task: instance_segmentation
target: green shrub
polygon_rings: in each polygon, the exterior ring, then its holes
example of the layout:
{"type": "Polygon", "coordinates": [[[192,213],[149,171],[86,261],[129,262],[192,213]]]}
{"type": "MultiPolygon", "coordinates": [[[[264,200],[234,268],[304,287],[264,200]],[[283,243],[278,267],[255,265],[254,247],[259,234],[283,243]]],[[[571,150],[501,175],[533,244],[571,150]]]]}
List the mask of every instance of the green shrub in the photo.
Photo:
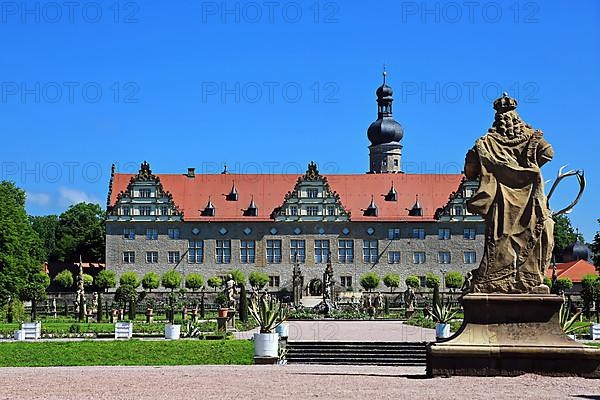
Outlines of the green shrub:
{"type": "Polygon", "coordinates": [[[55,276],[54,281],[54,283],[64,289],[68,289],[72,287],[74,283],[74,279],[73,275],[70,271],[65,269],[55,276]]]}
{"type": "Polygon", "coordinates": [[[92,276],[88,274],[83,274],[84,287],[91,287],[93,284],[94,280],[93,276],[92,276]]]}
{"type": "Polygon", "coordinates": [[[235,269],[231,271],[230,270],[229,274],[232,275],[233,279],[238,286],[246,283],[246,278],[243,272],[237,269],[235,269]]]}
{"type": "Polygon", "coordinates": [[[116,287],[116,277],[114,271],[108,270],[103,270],[98,273],[95,280],[97,288],[98,286],[101,290],[105,290],[116,287]]]}
{"type": "Polygon", "coordinates": [[[157,273],[153,272],[147,272],[143,277],[141,282],[143,289],[148,290],[150,293],[152,289],[157,289],[160,285],[160,278],[157,273]]]}
{"type": "Polygon", "coordinates": [[[133,288],[137,288],[140,286],[140,282],[139,277],[136,272],[129,271],[128,272],[124,272],[120,277],[120,278],[119,282],[121,286],[132,286],[133,288]]]}
{"type": "Polygon", "coordinates": [[[557,279],[555,284],[556,286],[555,290],[559,293],[561,293],[572,288],[573,287],[573,283],[571,279],[567,277],[563,277],[565,278],[559,278],[557,279]]]}
{"type": "Polygon", "coordinates": [[[215,289],[221,286],[222,286],[222,282],[221,278],[217,276],[212,276],[214,277],[210,277],[207,281],[207,283],[211,288],[215,289]]]}
{"type": "Polygon", "coordinates": [[[14,322],[20,322],[25,320],[25,309],[23,303],[19,299],[13,298],[10,303],[6,304],[0,308],[0,320],[11,323],[14,322]]]}
{"type": "Polygon", "coordinates": [[[419,278],[415,275],[410,275],[405,279],[405,283],[407,287],[417,288],[420,286],[420,282],[419,278]]]}
{"type": "Polygon", "coordinates": [[[269,282],[269,276],[264,273],[256,271],[254,271],[250,273],[249,278],[249,282],[252,287],[256,290],[260,290],[264,288],[269,282]]]}
{"type": "Polygon", "coordinates": [[[543,282],[544,284],[550,288],[552,288],[552,280],[550,278],[546,277],[544,277],[543,282]]]}
{"type": "Polygon", "coordinates": [[[440,278],[435,274],[431,272],[430,272],[426,274],[426,287],[432,289],[436,288],[434,287],[439,287],[440,283],[440,278]]]}
{"type": "Polygon", "coordinates": [[[195,273],[191,273],[186,276],[185,281],[185,287],[195,292],[197,290],[202,288],[204,284],[204,278],[202,275],[195,273]]]}
{"type": "Polygon", "coordinates": [[[173,270],[169,270],[171,271],[168,271],[164,274],[163,275],[161,279],[162,286],[172,291],[180,286],[182,281],[182,276],[180,272],[173,270]]]}
{"type": "Polygon", "coordinates": [[[394,289],[399,287],[401,279],[399,275],[394,273],[389,273],[384,277],[383,281],[386,287],[390,288],[393,292],[394,289]]]}
{"type": "Polygon", "coordinates": [[[445,286],[450,289],[459,289],[463,286],[464,280],[464,279],[463,275],[459,272],[455,271],[449,271],[445,276],[445,286]]]}
{"type": "Polygon", "coordinates": [[[379,286],[380,282],[380,278],[377,274],[373,272],[371,272],[364,274],[360,279],[360,284],[365,290],[370,291],[377,288],[379,286]]]}

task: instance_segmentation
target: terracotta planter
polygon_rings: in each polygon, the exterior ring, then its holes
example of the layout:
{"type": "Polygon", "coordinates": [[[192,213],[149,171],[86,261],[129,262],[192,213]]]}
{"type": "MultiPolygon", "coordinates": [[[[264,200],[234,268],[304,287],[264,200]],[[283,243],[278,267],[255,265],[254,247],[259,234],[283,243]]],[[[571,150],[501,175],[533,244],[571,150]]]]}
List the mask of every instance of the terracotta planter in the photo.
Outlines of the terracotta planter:
{"type": "Polygon", "coordinates": [[[227,308],[219,308],[218,312],[218,316],[224,318],[228,316],[228,313],[229,309],[227,308]]]}

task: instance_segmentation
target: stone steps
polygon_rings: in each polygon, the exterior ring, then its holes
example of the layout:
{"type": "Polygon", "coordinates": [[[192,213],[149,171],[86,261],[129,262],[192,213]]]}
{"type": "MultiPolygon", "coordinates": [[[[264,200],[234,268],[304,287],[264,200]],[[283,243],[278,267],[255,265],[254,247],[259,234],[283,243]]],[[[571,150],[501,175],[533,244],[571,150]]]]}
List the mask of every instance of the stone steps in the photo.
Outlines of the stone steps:
{"type": "Polygon", "coordinates": [[[426,343],[380,342],[288,342],[286,347],[287,351],[286,358],[290,364],[318,364],[341,365],[382,365],[413,366],[425,366],[427,356],[426,343]]]}

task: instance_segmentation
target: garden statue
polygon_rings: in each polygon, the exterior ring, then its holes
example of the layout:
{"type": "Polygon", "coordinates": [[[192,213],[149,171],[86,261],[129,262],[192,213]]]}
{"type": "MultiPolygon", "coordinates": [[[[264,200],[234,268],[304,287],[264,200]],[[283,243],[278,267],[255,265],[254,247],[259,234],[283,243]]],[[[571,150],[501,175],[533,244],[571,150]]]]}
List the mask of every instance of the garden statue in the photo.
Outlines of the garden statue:
{"type": "Polygon", "coordinates": [[[409,286],[405,292],[404,293],[405,313],[407,318],[410,319],[413,314],[415,310],[414,308],[414,304],[416,297],[413,288],[409,286]]]}
{"type": "Polygon", "coordinates": [[[92,315],[96,315],[98,311],[98,293],[96,292],[94,292],[92,297],[91,308],[91,313],[92,315]]]}
{"type": "MultiPolygon", "coordinates": [[[[493,103],[496,112],[494,123],[488,131],[466,155],[464,170],[467,179],[480,179],[480,187],[468,201],[467,208],[470,213],[482,215],[486,223],[485,247],[479,268],[473,271],[470,292],[495,293],[549,293],[549,288],[543,282],[545,271],[550,263],[554,244],[553,235],[554,224],[544,189],[541,167],[553,158],[554,152],[540,130],[535,130],[521,119],[516,111],[517,101],[505,94],[493,103]]],[[[583,173],[573,171],[565,175],[577,175],[582,184],[583,173]]]]}
{"type": "Polygon", "coordinates": [[[227,307],[234,309],[236,304],[235,299],[235,295],[237,291],[236,288],[236,283],[231,274],[229,274],[226,281],[225,286],[224,292],[225,296],[227,299],[227,307]]]}
{"type": "Polygon", "coordinates": [[[77,277],[77,289],[75,305],[75,311],[78,316],[80,322],[86,314],[87,316],[85,293],[84,278],[82,262],[80,257],[79,269],[79,273],[77,277]]]}
{"type": "Polygon", "coordinates": [[[303,278],[297,254],[295,252],[294,257],[293,278],[293,302],[295,306],[299,305],[302,298],[302,294],[303,278]]]}
{"type": "Polygon", "coordinates": [[[330,257],[329,255],[328,258],[327,265],[323,275],[323,300],[333,300],[333,285],[334,287],[333,277],[334,273],[330,257]]]}
{"type": "Polygon", "coordinates": [[[53,318],[57,318],[57,309],[56,298],[53,298],[52,301],[51,309],[51,313],[53,317],[53,318]]]}

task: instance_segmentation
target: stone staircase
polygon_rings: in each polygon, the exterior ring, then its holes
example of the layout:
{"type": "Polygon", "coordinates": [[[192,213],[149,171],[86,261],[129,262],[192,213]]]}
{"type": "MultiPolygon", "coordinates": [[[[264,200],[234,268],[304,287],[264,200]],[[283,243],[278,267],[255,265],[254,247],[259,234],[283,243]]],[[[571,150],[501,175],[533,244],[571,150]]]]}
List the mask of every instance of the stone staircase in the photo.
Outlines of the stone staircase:
{"type": "Polygon", "coordinates": [[[287,353],[286,357],[289,364],[318,364],[341,365],[376,365],[399,366],[420,366],[425,367],[427,354],[426,343],[422,342],[328,342],[324,341],[318,342],[309,342],[299,341],[297,342],[288,342],[286,346],[287,353]]]}

